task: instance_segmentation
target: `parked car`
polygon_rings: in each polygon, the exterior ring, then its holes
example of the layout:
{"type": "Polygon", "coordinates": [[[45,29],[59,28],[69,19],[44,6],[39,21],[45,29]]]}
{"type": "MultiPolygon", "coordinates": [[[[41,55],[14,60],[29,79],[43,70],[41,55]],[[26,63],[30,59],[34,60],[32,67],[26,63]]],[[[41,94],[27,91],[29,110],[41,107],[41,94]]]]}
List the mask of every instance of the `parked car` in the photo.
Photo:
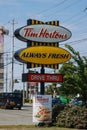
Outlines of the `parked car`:
{"type": "Polygon", "coordinates": [[[81,105],[82,103],[82,101],[77,99],[73,99],[75,100],[71,100],[70,104],[71,102],[71,105],[81,105]]]}
{"type": "Polygon", "coordinates": [[[61,100],[59,99],[61,98],[52,98],[52,107],[58,104],[62,104],[61,100]]]}
{"type": "Polygon", "coordinates": [[[67,99],[61,96],[60,96],[56,98],[53,98],[52,101],[52,106],[59,104],[64,105],[67,103],[67,99]]]}
{"type": "Polygon", "coordinates": [[[11,109],[16,108],[21,109],[21,108],[23,105],[23,98],[22,93],[12,93],[8,92],[10,93],[0,93],[0,107],[3,108],[10,108],[11,109]]]}

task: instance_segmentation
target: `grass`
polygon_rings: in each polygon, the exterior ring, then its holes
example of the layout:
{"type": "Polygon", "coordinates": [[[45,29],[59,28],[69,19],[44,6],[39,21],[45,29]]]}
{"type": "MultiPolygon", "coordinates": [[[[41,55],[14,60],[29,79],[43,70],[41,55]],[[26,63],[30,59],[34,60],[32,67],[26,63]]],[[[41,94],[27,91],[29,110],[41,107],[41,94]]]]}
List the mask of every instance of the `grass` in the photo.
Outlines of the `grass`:
{"type": "Polygon", "coordinates": [[[0,130],[55,130],[53,129],[58,130],[77,130],[79,129],[66,128],[52,127],[38,127],[37,125],[37,127],[33,125],[34,126],[26,125],[13,125],[15,126],[11,125],[6,125],[4,126],[0,126],[0,130]]]}

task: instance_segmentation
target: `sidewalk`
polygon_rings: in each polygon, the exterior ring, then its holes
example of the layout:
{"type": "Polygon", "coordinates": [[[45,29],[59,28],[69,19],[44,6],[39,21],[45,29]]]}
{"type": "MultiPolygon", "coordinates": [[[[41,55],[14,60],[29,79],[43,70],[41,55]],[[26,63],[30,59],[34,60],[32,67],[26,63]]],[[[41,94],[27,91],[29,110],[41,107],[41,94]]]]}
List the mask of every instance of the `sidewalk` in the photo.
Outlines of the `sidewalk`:
{"type": "Polygon", "coordinates": [[[66,128],[52,127],[42,127],[28,126],[6,126],[8,127],[3,127],[1,128],[0,126],[0,130],[55,130],[53,129],[58,130],[87,130],[85,129],[80,129],[70,128],[66,128]]]}

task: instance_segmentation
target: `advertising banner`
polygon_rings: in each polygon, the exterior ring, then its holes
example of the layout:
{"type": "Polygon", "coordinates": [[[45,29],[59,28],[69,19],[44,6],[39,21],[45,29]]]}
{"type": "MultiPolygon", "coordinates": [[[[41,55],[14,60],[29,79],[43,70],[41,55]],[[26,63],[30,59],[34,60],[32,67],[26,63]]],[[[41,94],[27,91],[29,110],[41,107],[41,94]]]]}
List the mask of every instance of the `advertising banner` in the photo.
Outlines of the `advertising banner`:
{"type": "Polygon", "coordinates": [[[71,56],[69,52],[62,48],[53,47],[43,46],[34,46],[36,47],[31,47],[22,49],[16,52],[14,56],[15,56],[16,59],[22,62],[29,63],[29,62],[43,65],[46,64],[50,64],[48,65],[62,63],[67,61],[70,60],[71,56]]]}
{"type": "Polygon", "coordinates": [[[52,121],[52,96],[50,95],[37,95],[33,97],[33,122],[36,123],[42,123],[40,122],[45,123],[47,122],[48,123],[52,121]]]}

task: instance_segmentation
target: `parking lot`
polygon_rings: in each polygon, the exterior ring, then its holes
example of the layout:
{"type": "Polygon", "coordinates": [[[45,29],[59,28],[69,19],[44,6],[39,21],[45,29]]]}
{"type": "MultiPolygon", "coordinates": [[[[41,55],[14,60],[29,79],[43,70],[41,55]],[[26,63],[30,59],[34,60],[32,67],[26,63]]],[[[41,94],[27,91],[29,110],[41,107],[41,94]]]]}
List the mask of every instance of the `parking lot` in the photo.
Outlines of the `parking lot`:
{"type": "Polygon", "coordinates": [[[32,106],[30,105],[24,105],[21,110],[15,109],[12,110],[8,109],[0,109],[0,125],[32,125],[33,124],[32,119],[32,106]]]}

